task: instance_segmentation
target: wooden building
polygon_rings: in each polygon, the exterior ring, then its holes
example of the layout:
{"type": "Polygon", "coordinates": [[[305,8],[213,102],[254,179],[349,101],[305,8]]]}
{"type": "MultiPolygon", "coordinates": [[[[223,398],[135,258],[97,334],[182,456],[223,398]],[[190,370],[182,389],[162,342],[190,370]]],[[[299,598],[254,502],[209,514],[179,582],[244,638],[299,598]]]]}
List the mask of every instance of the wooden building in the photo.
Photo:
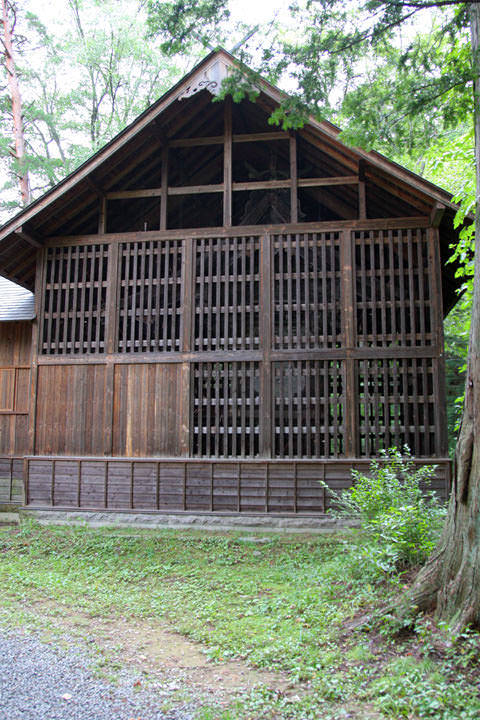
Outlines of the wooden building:
{"type": "Polygon", "coordinates": [[[0,463],[4,486],[23,475],[27,507],[96,508],[174,512],[324,513],[329,494],[318,481],[336,488],[349,485],[351,467],[363,467],[384,448],[408,445],[418,461],[438,464],[438,489],[445,493],[449,483],[444,388],[442,317],[455,302],[454,266],[445,264],[456,236],[452,221],[455,209],[449,194],[378,154],[345,147],[335,126],[312,119],[301,131],[285,132],[267,122],[283,93],[261,80],[256,101],[213,100],[235,60],[220,50],[212,54],[91,159],[0,229],[0,273],[35,293],[36,320],[3,323],[0,327],[0,463]]]}

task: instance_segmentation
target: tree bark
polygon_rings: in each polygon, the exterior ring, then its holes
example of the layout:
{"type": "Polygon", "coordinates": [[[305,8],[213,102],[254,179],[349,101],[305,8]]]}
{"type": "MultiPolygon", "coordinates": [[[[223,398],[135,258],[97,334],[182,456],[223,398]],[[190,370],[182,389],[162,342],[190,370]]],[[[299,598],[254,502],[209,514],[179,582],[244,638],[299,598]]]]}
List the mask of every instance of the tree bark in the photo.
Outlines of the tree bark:
{"type": "Polygon", "coordinates": [[[25,161],[25,147],[21,97],[18,79],[13,53],[12,30],[9,23],[7,0],[2,0],[2,9],[4,36],[4,51],[8,82],[11,98],[14,129],[15,152],[14,154],[18,163],[18,177],[23,205],[27,205],[30,201],[30,192],[28,172],[25,161]]]}
{"type": "MultiPolygon", "coordinates": [[[[475,253],[474,286],[465,398],[461,427],[456,447],[454,479],[446,523],[438,547],[419,574],[410,591],[408,601],[422,611],[436,607],[437,618],[448,622],[457,632],[469,625],[480,626],[480,292],[480,253],[477,248],[475,253]]],[[[475,237],[480,239],[480,1],[469,6],[472,50],[472,64],[474,72],[474,112],[476,180],[475,237]]]]}

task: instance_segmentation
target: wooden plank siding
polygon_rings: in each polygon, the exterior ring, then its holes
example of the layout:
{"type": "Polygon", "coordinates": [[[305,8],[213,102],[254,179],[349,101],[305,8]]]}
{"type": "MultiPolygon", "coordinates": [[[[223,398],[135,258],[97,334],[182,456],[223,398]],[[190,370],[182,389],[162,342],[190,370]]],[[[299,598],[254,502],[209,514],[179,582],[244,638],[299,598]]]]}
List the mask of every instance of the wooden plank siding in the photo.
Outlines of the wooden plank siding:
{"type": "Polygon", "coordinates": [[[382,230],[262,234],[110,244],[100,254],[99,245],[70,247],[46,256],[38,365],[35,453],[138,456],[263,457],[294,458],[375,456],[382,447],[407,444],[418,457],[443,456],[435,399],[442,382],[438,375],[443,349],[439,329],[438,284],[430,278],[439,269],[430,247],[433,241],[423,228],[382,230]],[[103,297],[106,276],[110,277],[110,297],[118,297],[118,304],[106,314],[103,297]],[[71,268],[84,257],[79,280],[70,287],[71,268]],[[117,278],[112,277],[112,262],[117,269],[117,278]]]}
{"type": "MultiPolygon", "coordinates": [[[[30,405],[30,441],[26,472],[27,502],[40,506],[216,512],[326,512],[330,496],[317,480],[322,479],[333,488],[348,487],[352,467],[364,467],[386,447],[408,445],[419,462],[438,462],[439,488],[444,495],[449,482],[446,437],[439,233],[426,198],[371,178],[370,165],[352,156],[338,141],[315,140],[307,133],[243,130],[256,119],[250,106],[240,109],[228,100],[203,114],[193,107],[164,132],[153,127],[151,153],[112,172],[98,192],[96,234],[89,224],[51,222],[37,265],[37,328],[34,335],[30,405]]],[[[0,372],[0,403],[10,404],[13,384],[21,382],[6,369],[0,372]]]]}
{"type": "Polygon", "coordinates": [[[184,438],[185,430],[188,425],[188,407],[184,401],[182,390],[189,385],[188,368],[186,373],[183,364],[139,364],[118,365],[115,367],[113,428],[113,455],[118,456],[180,456],[184,454],[185,442],[184,438]]]}
{"type": "Polygon", "coordinates": [[[19,504],[23,502],[23,457],[29,453],[29,437],[28,432],[32,322],[16,322],[0,323],[0,505],[19,504]]]}
{"type": "MultiPolygon", "coordinates": [[[[326,461],[260,461],[214,460],[130,458],[52,457],[27,457],[28,492],[27,503],[31,507],[79,508],[89,510],[101,509],[131,511],[257,513],[275,513],[324,514],[332,505],[331,489],[337,492],[352,485],[351,469],[368,471],[368,463],[365,459],[326,461]],[[328,487],[322,487],[321,479],[328,487]]],[[[450,486],[450,460],[439,457],[432,487],[443,500],[447,498],[450,486]]],[[[417,465],[426,463],[417,459],[417,465]]]]}

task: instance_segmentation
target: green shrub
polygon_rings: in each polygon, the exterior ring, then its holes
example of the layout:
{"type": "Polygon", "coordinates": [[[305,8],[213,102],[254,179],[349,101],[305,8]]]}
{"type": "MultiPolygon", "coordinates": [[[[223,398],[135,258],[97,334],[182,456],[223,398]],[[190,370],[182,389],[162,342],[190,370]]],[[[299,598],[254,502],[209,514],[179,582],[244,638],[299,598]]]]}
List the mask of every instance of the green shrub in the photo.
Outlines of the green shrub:
{"type": "Polygon", "coordinates": [[[407,448],[401,453],[396,447],[384,452],[382,460],[372,460],[368,474],[352,471],[353,486],[341,493],[333,493],[334,503],[333,515],[359,518],[362,530],[362,542],[352,556],[363,571],[378,577],[404,570],[424,562],[435,546],[446,511],[433,491],[427,489],[435,473],[435,466],[416,467],[407,448]]]}

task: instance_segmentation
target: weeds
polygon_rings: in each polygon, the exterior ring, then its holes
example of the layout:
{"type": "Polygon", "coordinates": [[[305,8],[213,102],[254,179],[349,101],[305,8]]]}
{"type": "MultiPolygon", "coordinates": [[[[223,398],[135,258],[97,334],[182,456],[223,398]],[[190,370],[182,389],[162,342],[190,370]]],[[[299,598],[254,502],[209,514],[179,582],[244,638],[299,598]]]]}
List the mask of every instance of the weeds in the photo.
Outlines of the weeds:
{"type": "Polygon", "coordinates": [[[39,609],[35,618],[36,627],[42,626],[41,603],[104,618],[125,625],[139,617],[164,623],[198,642],[214,663],[237,658],[253,666],[287,674],[291,688],[285,693],[264,685],[243,695],[220,713],[205,705],[198,719],[253,720],[261,719],[302,720],[354,717],[359,720],[385,717],[394,720],[404,717],[470,720],[479,715],[478,676],[479,636],[471,631],[453,639],[446,628],[436,628],[428,618],[418,621],[415,634],[395,642],[382,634],[346,632],[344,627],[354,616],[377,607],[393,596],[394,587],[364,575],[352,559],[359,552],[351,534],[325,537],[270,537],[268,543],[247,543],[234,534],[208,535],[194,532],[93,530],[85,528],[42,528],[31,523],[1,535],[0,622],[28,624],[37,601],[39,609]]]}
{"type": "Polygon", "coordinates": [[[372,460],[367,474],[352,470],[354,485],[341,493],[333,493],[335,507],[332,512],[338,516],[356,517],[360,520],[362,532],[355,551],[350,554],[350,559],[363,577],[382,581],[387,576],[395,576],[400,572],[422,564],[434,549],[446,512],[433,491],[428,490],[435,473],[435,466],[416,467],[406,447],[402,452],[394,448],[383,453],[383,460],[372,460]]]}

